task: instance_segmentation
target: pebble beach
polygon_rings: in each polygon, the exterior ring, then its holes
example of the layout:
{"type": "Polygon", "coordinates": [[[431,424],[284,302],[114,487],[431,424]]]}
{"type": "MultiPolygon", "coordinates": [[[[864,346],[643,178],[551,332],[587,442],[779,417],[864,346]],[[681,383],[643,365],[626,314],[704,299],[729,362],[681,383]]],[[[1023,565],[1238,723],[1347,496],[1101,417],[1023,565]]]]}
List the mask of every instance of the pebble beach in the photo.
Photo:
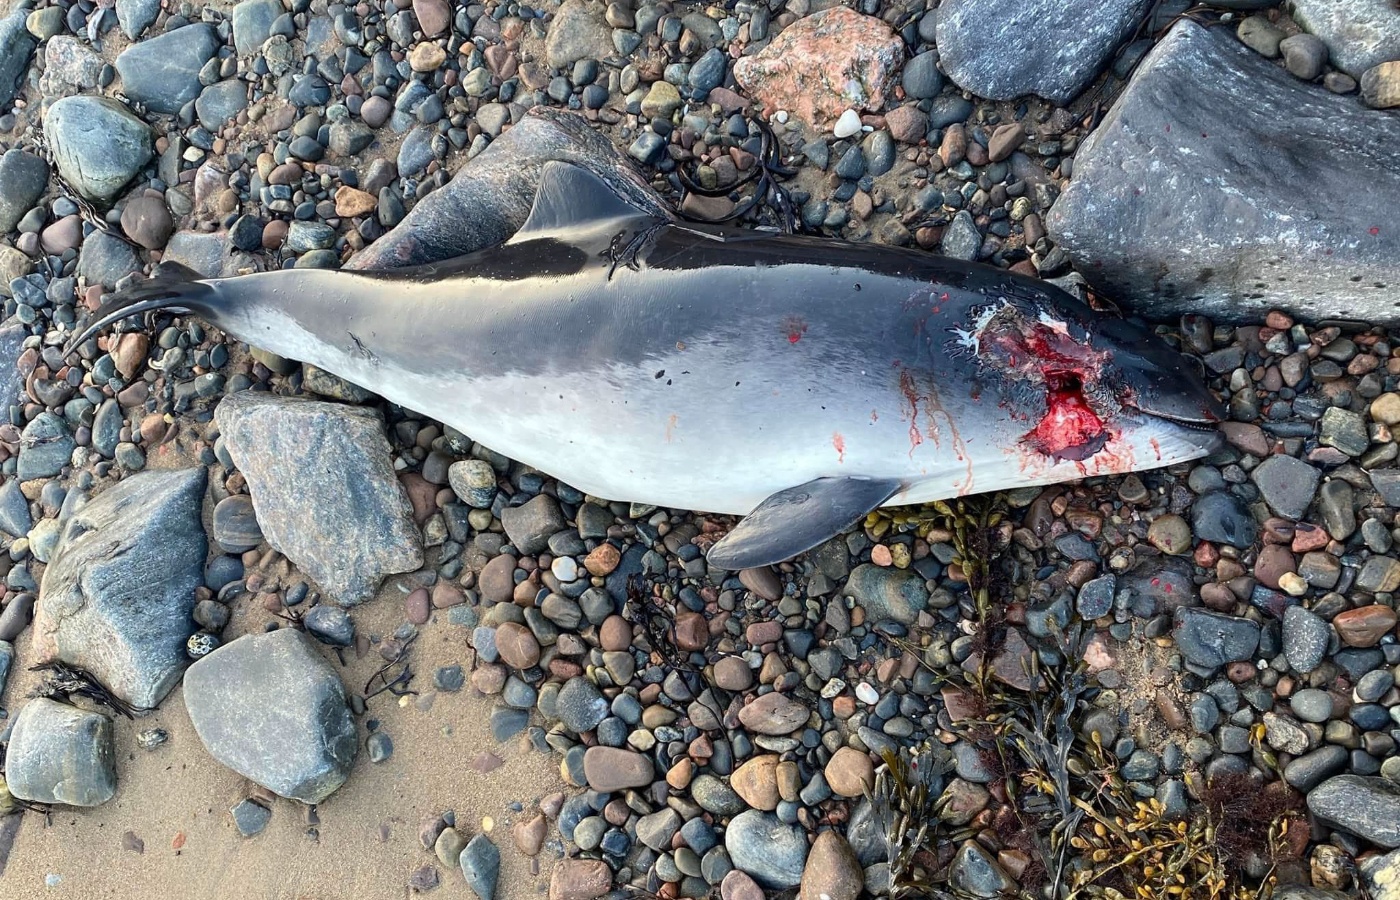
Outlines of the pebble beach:
{"type": "Polygon", "coordinates": [[[1400,10],[1389,0],[919,0],[553,3],[6,0],[0,11],[0,894],[7,897],[474,897],[478,900],[988,898],[1400,899],[1400,313],[1400,10]],[[211,278],[282,269],[376,269],[439,261],[501,243],[525,222],[544,162],[584,165],[634,202],[687,220],[912,248],[1053,281],[1107,316],[1140,315],[1189,360],[1227,410],[1221,448],[1195,462],[918,508],[888,508],[788,563],[733,573],[705,560],[735,518],[592,496],[330,372],[250,346],[178,311],[137,317],[63,352],[100,300],[173,261],[211,278]]]}

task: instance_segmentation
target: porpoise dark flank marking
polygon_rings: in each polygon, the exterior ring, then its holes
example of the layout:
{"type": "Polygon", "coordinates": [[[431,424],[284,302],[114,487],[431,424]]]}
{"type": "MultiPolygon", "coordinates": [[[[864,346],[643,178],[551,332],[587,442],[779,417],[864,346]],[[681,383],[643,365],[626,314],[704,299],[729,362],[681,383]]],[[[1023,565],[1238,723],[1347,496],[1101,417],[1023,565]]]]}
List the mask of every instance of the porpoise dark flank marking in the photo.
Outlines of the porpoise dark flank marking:
{"type": "Polygon", "coordinates": [[[733,570],[784,561],[839,533],[875,508],[1158,467],[1202,457],[1218,446],[1222,408],[1178,354],[1149,330],[1122,319],[1101,319],[1077,299],[1041,281],[913,250],[681,223],[635,208],[579,166],[553,162],[545,168],[532,212],[520,232],[500,246],[425,267],[377,271],[284,270],[209,280],[179,266],[162,265],[152,280],[108,298],[70,348],[117,320],[158,308],[193,313],[248,344],[316,366],[470,435],[483,444],[601,498],[747,517],[708,552],[713,564],[733,570]]]}

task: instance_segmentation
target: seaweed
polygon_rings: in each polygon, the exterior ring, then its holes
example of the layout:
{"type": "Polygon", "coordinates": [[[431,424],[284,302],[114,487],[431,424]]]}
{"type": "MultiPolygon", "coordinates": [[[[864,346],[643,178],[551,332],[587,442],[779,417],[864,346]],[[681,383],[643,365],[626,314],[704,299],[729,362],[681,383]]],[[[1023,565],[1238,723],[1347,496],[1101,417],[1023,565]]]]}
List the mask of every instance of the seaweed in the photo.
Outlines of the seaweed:
{"type": "Polygon", "coordinates": [[[52,673],[36,688],[33,696],[70,703],[74,697],[81,697],[103,705],[131,720],[138,712],[150,712],[151,708],[135,707],[113,694],[96,676],[82,668],[58,660],[30,666],[30,671],[43,671],[52,673]]]}

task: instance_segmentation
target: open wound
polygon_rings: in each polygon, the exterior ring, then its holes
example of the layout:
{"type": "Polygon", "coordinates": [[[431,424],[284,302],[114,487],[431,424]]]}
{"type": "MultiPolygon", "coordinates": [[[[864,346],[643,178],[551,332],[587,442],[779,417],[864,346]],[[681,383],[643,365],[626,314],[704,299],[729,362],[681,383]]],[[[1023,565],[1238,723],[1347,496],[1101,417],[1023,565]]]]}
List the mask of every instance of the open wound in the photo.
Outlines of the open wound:
{"type": "Polygon", "coordinates": [[[1062,461],[1084,461],[1103,449],[1111,436],[1102,416],[1086,392],[1097,384],[1107,355],[1072,337],[1066,324],[1044,313],[1034,319],[1009,304],[982,312],[972,332],[960,332],[961,343],[973,350],[982,362],[1011,380],[1014,395],[1043,394],[1044,412],[1021,441],[1032,450],[1062,461]]]}

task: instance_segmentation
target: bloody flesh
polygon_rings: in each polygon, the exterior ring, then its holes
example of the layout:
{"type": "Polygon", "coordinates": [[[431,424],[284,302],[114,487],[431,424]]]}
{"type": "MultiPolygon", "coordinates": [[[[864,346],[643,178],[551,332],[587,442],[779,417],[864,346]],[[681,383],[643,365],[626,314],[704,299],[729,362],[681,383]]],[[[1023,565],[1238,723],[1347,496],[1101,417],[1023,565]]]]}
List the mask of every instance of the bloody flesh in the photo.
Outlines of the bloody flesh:
{"type": "Polygon", "coordinates": [[[1017,316],[1012,322],[1003,322],[988,330],[989,347],[1002,356],[1013,374],[1041,382],[1045,391],[1045,413],[1033,429],[1023,436],[1023,441],[1038,452],[1063,460],[1082,461],[1101,450],[1110,436],[1102,419],[1084,396],[1084,383],[1095,380],[1102,363],[1102,357],[1063,331],[1043,322],[1029,322],[1017,316]]]}

